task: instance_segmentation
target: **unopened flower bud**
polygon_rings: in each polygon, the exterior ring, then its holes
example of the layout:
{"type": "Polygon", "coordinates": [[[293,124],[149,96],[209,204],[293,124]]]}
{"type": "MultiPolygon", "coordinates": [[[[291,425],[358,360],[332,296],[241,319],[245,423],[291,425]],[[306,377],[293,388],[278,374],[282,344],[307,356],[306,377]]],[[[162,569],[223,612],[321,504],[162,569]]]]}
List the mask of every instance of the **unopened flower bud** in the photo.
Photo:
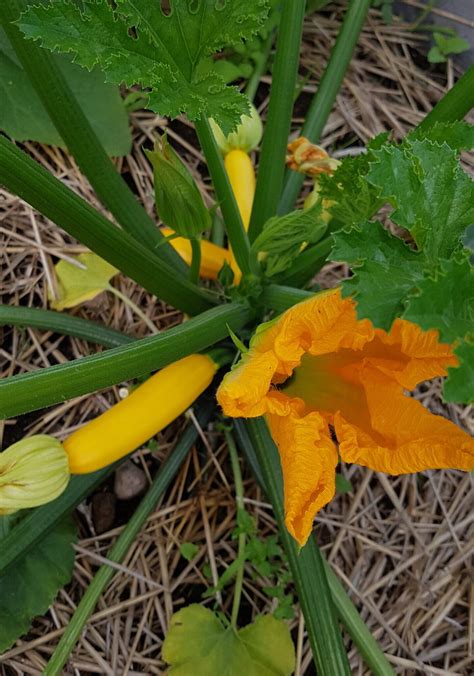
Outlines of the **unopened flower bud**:
{"type": "Polygon", "coordinates": [[[18,510],[31,508],[52,501],[62,493],[68,484],[70,475],[68,457],[63,447],[59,441],[47,435],[37,435],[19,441],[0,454],[0,515],[7,514],[18,510]]]}
{"type": "Polygon", "coordinates": [[[211,217],[197,186],[190,172],[170,145],[165,134],[155,145],[154,150],[145,152],[154,167],[154,180],[156,208],[159,216],[164,223],[180,236],[189,239],[197,238],[211,226],[211,217]]]}
{"type": "Polygon", "coordinates": [[[232,150],[241,150],[248,153],[256,148],[261,141],[263,130],[261,119],[258,112],[255,107],[251,104],[251,110],[250,115],[242,115],[240,123],[235,131],[225,136],[218,124],[212,119],[209,120],[213,132],[217,143],[224,156],[232,150]]]}
{"type": "Polygon", "coordinates": [[[286,159],[287,166],[291,169],[300,173],[310,176],[317,176],[323,173],[332,174],[341,162],[337,160],[329,157],[325,150],[319,146],[312,143],[304,137],[300,137],[288,144],[288,153],[286,159]]]}

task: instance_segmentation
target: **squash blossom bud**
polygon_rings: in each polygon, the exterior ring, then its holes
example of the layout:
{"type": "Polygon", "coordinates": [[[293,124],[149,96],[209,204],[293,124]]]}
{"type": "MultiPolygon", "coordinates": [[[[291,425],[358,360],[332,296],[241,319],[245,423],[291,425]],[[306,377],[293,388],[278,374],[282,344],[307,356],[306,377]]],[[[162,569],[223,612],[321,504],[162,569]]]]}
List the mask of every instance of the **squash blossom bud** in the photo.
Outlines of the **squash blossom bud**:
{"type": "Polygon", "coordinates": [[[62,493],[68,484],[70,475],[68,457],[61,443],[57,440],[47,435],[37,435],[19,441],[0,454],[0,515],[8,514],[18,510],[31,508],[52,501],[62,493]]]}
{"type": "Polygon", "coordinates": [[[261,119],[258,112],[255,107],[251,104],[251,110],[250,115],[242,115],[240,123],[235,131],[225,136],[220,127],[213,119],[209,120],[216,141],[221,151],[225,155],[234,150],[241,150],[248,153],[255,149],[261,141],[263,130],[261,119]]]}
{"type": "Polygon", "coordinates": [[[145,151],[154,169],[155,202],[158,214],[163,222],[181,237],[189,239],[199,238],[201,234],[211,226],[211,217],[197,186],[190,172],[170,145],[165,134],[156,144],[153,151],[145,151]]]}

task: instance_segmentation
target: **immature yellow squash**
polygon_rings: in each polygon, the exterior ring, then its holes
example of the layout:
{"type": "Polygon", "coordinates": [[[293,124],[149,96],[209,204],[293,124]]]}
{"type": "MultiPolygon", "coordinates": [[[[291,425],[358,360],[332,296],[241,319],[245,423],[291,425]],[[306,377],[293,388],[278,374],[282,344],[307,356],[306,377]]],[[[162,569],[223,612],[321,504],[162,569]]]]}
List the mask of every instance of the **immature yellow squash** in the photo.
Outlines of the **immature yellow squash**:
{"type": "Polygon", "coordinates": [[[110,464],[134,450],[147,441],[183,413],[210,384],[218,367],[210,356],[198,354],[193,354],[169,365],[162,369],[133,391],[130,395],[107,411],[79,429],[66,439],[63,444],[69,458],[70,471],[73,475],[92,472],[110,464]]]}

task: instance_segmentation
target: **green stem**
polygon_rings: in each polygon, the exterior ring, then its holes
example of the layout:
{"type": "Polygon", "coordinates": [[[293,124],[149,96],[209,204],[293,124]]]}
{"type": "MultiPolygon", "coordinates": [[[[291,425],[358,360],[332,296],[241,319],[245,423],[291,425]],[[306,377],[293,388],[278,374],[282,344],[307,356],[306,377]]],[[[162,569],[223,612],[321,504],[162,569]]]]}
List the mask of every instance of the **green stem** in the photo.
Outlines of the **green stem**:
{"type": "Polygon", "coordinates": [[[287,270],[279,276],[277,281],[289,286],[299,287],[303,286],[315,276],[324,265],[326,263],[328,255],[334,244],[333,237],[326,233],[326,236],[316,244],[308,248],[301,253],[287,270]]]}
{"type": "Polygon", "coordinates": [[[285,523],[281,469],[277,451],[264,420],[258,418],[245,421],[245,425],[264,479],[264,486],[268,497],[271,501],[298,595],[305,620],[305,624],[319,676],[350,676],[350,670],[338,624],[321,553],[312,539],[300,550],[286,528],[285,523]]]}
{"type": "Polygon", "coordinates": [[[291,287],[283,286],[275,284],[270,284],[264,287],[261,298],[263,303],[278,312],[282,312],[296,304],[309,298],[315,294],[308,291],[291,287]]]}
{"type": "MultiPolygon", "coordinates": [[[[374,639],[345,590],[327,563],[323,559],[323,566],[326,574],[336,612],[372,673],[376,676],[394,676],[394,672],[378,644],[374,639]]],[[[236,421],[235,428],[240,445],[261,486],[270,498],[272,494],[270,488],[267,488],[269,477],[278,484],[275,498],[278,503],[280,510],[283,510],[283,488],[281,474],[281,468],[277,450],[268,433],[263,429],[263,440],[266,450],[266,457],[270,465],[270,469],[259,462],[258,450],[259,444],[251,440],[249,427],[242,421],[236,421]]],[[[303,573],[302,583],[311,591],[312,583],[316,582],[314,573],[309,568],[307,580],[303,573]]],[[[300,556],[306,550],[319,550],[315,540],[311,538],[301,552],[300,556]]],[[[281,528],[280,532],[288,537],[286,527],[279,524],[281,528]]],[[[260,419],[254,422],[260,426],[264,422],[260,419]]],[[[308,633],[312,644],[313,639],[309,628],[308,633]]],[[[303,612],[306,620],[306,611],[302,603],[303,612]]],[[[334,670],[333,674],[345,673],[334,670]]]]}
{"type": "Polygon", "coordinates": [[[380,647],[361,618],[356,608],[352,602],[343,586],[328,563],[324,559],[324,565],[331,593],[337,614],[373,675],[376,676],[395,676],[395,673],[380,647]]]}
{"type": "MultiPolygon", "coordinates": [[[[150,488],[107,556],[112,563],[121,563],[124,559],[147,519],[155,508],[158,501],[173,480],[197,438],[198,434],[194,425],[190,424],[159,471],[150,488]]],[[[103,564],[93,578],[72,617],[44,672],[44,676],[58,676],[63,673],[63,668],[70,656],[81,634],[99,599],[116,572],[114,567],[103,564]]],[[[205,418],[201,416],[201,423],[205,424],[209,417],[208,413],[205,418]]]]}
{"type": "Polygon", "coordinates": [[[151,249],[160,259],[165,261],[182,275],[186,275],[186,267],[183,261],[169,245],[156,248],[163,238],[159,230],[138,201],[107,155],[67,82],[57,65],[54,56],[31,40],[26,40],[18,28],[13,23],[28,4],[25,0],[3,0],[0,4],[0,21],[29,79],[53,123],[83,172],[87,177],[99,197],[115,217],[117,221],[128,233],[151,249]]]}
{"type": "Polygon", "coordinates": [[[210,241],[215,244],[222,247],[224,246],[225,235],[224,226],[221,217],[215,211],[213,218],[212,228],[211,233],[210,241]]]}
{"type": "Polygon", "coordinates": [[[197,284],[199,279],[199,275],[201,263],[201,243],[199,239],[193,238],[190,241],[192,253],[192,258],[190,272],[190,281],[195,284],[197,284]]]}
{"type": "Polygon", "coordinates": [[[300,48],[306,0],[284,0],[277,39],[277,46],[272,78],[269,107],[262,144],[256,189],[249,229],[250,240],[254,241],[261,231],[265,222],[276,213],[284,176],[286,148],[290,129],[293,106],[293,93],[295,89],[298,70],[300,48]]]}
{"type": "Polygon", "coordinates": [[[107,290],[113,294],[125,304],[128,305],[137,316],[140,317],[145,324],[150,330],[152,334],[158,334],[159,332],[156,326],[144,312],[128,297],[117,289],[111,285],[108,285],[107,290]]]}
{"type": "Polygon", "coordinates": [[[65,363],[0,380],[0,419],[10,417],[58,403],[73,397],[81,395],[147,374],[187,355],[204,350],[215,343],[227,337],[229,328],[236,331],[246,324],[253,316],[253,312],[246,304],[232,303],[214,308],[160,334],[135,341],[129,344],[65,363]]]}
{"type": "Polygon", "coordinates": [[[188,280],[176,275],[176,271],[165,262],[160,262],[150,248],[138,242],[130,235],[117,227],[25,153],[4,137],[0,135],[0,184],[4,184],[7,189],[23,199],[93,251],[136,281],[149,291],[174,306],[190,314],[195,314],[210,307],[214,301],[209,294],[193,285],[188,280]]]}
{"type": "Polygon", "coordinates": [[[108,347],[115,347],[132,342],[133,338],[114,330],[91,321],[54,311],[32,308],[0,305],[0,326],[8,326],[33,327],[57,333],[76,337],[108,347]]]}
{"type": "Polygon", "coordinates": [[[250,261],[250,247],[248,239],[224,164],[222,157],[213,134],[208,119],[202,116],[195,124],[196,131],[205,156],[210,175],[212,179],[217,198],[223,215],[226,230],[232,250],[240,269],[244,275],[252,272],[250,261]]]}
{"type": "MultiPolygon", "coordinates": [[[[237,450],[234,440],[230,431],[226,430],[225,435],[230,457],[235,487],[237,511],[237,522],[239,522],[238,515],[245,511],[244,500],[244,493],[242,477],[237,450]]],[[[245,533],[240,533],[238,540],[238,554],[237,559],[241,564],[237,571],[236,575],[232,608],[231,615],[231,625],[236,631],[238,627],[237,623],[243,584],[245,557],[246,537],[245,533]]]]}
{"type": "Polygon", "coordinates": [[[266,72],[267,71],[268,63],[274,40],[275,34],[275,30],[271,30],[268,35],[264,43],[262,51],[259,54],[258,60],[250,77],[245,88],[245,93],[250,100],[253,101],[255,97],[261,79],[266,72]]]}
{"type": "MultiPolygon", "coordinates": [[[[316,93],[311,103],[301,134],[314,143],[318,142],[328,118],[348,67],[355,47],[371,4],[371,0],[351,0],[327,66],[316,93]]],[[[278,208],[278,213],[284,214],[292,210],[304,179],[303,175],[288,169],[286,176],[284,189],[278,208]]]]}
{"type": "Polygon", "coordinates": [[[431,111],[417,127],[418,130],[425,131],[436,123],[448,123],[463,119],[474,106],[474,65],[471,65],[448,92],[442,97],[431,111]]]}

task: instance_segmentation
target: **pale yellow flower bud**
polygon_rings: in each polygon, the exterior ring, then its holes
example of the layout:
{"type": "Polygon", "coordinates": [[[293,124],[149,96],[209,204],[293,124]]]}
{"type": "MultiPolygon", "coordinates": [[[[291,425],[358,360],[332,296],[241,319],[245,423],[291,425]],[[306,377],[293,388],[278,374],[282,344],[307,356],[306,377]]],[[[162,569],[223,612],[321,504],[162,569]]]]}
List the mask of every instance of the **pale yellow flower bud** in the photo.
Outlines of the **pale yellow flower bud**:
{"type": "Polygon", "coordinates": [[[209,120],[213,132],[217,143],[222,153],[225,155],[233,150],[241,150],[248,153],[255,149],[261,141],[263,130],[261,119],[258,112],[255,107],[251,103],[251,111],[250,115],[242,115],[241,122],[235,131],[225,136],[218,124],[212,119],[209,120]]]}
{"type": "Polygon", "coordinates": [[[68,457],[63,447],[59,441],[47,435],[37,435],[19,441],[0,454],[0,515],[9,513],[22,509],[28,509],[52,501],[62,493],[68,484],[70,475],[68,457]]]}

